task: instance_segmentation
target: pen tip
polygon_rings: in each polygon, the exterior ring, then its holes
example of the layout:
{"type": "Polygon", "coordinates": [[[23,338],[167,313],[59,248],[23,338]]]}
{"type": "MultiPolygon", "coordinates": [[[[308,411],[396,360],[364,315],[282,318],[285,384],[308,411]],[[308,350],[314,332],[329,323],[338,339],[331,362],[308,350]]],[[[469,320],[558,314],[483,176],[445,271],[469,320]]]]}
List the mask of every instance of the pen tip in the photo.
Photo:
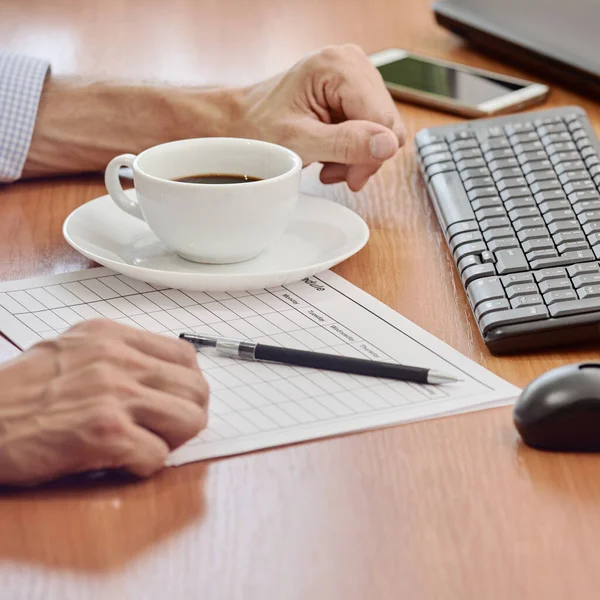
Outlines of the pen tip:
{"type": "Polygon", "coordinates": [[[444,384],[455,383],[463,381],[451,375],[433,370],[429,370],[427,380],[428,384],[444,384]]]}

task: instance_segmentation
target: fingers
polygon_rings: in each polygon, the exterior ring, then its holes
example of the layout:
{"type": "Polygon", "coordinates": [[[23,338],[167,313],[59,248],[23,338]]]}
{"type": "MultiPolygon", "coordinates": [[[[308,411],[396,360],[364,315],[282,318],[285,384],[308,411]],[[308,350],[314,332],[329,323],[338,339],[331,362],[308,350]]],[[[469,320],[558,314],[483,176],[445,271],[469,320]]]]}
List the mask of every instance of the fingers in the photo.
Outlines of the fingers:
{"type": "Polygon", "coordinates": [[[132,423],[128,433],[128,442],[126,451],[112,459],[112,468],[122,468],[139,477],[145,478],[149,477],[164,467],[169,453],[169,448],[166,442],[149,431],[132,423]]]}
{"type": "Polygon", "coordinates": [[[348,186],[352,191],[356,192],[362,189],[366,184],[371,176],[377,172],[381,166],[381,164],[376,165],[353,165],[348,168],[346,179],[348,186]]]}
{"type": "Polygon", "coordinates": [[[143,362],[143,370],[136,374],[136,378],[139,383],[152,389],[167,393],[182,399],[188,400],[202,408],[206,408],[208,404],[209,390],[207,382],[200,371],[152,359],[143,362]]]}
{"type": "Polygon", "coordinates": [[[326,124],[311,120],[304,125],[303,140],[298,144],[302,146],[301,153],[321,162],[329,162],[350,165],[378,165],[395,155],[399,147],[398,140],[391,130],[381,125],[368,121],[361,120],[347,121],[337,124],[326,124]]]}
{"type": "Polygon", "coordinates": [[[164,392],[143,388],[138,397],[127,402],[128,410],[135,423],[160,437],[168,446],[172,450],[180,446],[198,434],[207,425],[208,413],[204,408],[191,402],[185,401],[178,397],[164,392]]]}
{"type": "Polygon", "coordinates": [[[86,321],[71,328],[63,337],[66,341],[75,340],[80,342],[83,337],[85,341],[80,350],[85,353],[86,347],[90,347],[99,356],[110,356],[114,347],[117,353],[116,341],[122,342],[146,355],[152,356],[160,360],[199,370],[196,353],[192,345],[183,341],[144,331],[107,320],[100,319],[86,321]]]}
{"type": "Polygon", "coordinates": [[[335,163],[325,163],[320,172],[320,179],[323,184],[333,184],[342,182],[346,180],[348,170],[348,166],[346,165],[335,163]]]}

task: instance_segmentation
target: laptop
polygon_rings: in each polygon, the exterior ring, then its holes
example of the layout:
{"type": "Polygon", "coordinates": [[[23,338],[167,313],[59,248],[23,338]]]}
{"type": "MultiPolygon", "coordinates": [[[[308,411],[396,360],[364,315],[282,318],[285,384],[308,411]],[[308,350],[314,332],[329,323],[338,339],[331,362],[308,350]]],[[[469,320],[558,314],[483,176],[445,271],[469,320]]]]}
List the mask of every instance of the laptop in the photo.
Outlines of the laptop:
{"type": "Polygon", "coordinates": [[[600,97],[600,54],[599,33],[600,5],[599,0],[446,0],[433,5],[436,21],[441,25],[464,38],[479,48],[493,53],[527,68],[533,73],[561,83],[577,91],[600,97]]]}

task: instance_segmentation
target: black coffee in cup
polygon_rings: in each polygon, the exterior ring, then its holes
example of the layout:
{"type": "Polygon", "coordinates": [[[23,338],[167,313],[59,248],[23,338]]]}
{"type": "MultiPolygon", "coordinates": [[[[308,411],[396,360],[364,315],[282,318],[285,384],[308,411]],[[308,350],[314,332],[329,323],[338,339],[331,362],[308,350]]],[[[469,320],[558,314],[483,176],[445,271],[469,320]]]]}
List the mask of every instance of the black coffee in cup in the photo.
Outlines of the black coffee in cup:
{"type": "Polygon", "coordinates": [[[174,179],[175,182],[206,184],[232,184],[252,182],[260,181],[263,179],[247,175],[223,173],[210,173],[208,174],[197,174],[174,179]]]}

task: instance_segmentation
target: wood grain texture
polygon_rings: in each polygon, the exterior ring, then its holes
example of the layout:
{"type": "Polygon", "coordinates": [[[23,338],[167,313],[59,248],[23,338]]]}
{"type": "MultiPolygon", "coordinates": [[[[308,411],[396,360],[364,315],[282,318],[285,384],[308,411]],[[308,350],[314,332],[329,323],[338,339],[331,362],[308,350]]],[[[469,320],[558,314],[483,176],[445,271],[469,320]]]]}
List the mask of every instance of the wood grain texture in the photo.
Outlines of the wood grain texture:
{"type": "MultiPolygon", "coordinates": [[[[600,581],[597,541],[600,536],[600,457],[532,452],[517,441],[508,408],[425,422],[170,469],[150,481],[132,484],[68,485],[0,496],[0,598],[5,599],[257,599],[522,599],[597,598],[600,581]]],[[[527,74],[474,52],[434,25],[427,0],[306,0],[297,3],[280,0],[104,0],[100,2],[5,0],[0,4],[0,45],[52,59],[54,71],[194,83],[241,83],[256,80],[283,69],[308,52],[330,43],[357,42],[369,52],[395,46],[522,76],[527,74]]],[[[410,136],[409,144],[360,194],[351,194],[344,186],[322,187],[312,168],[305,174],[304,187],[349,205],[368,220],[373,236],[365,249],[336,269],[338,273],[480,363],[519,386],[557,364],[598,357],[596,346],[510,357],[491,357],[480,339],[417,169],[411,141],[418,128],[458,121],[454,117],[407,105],[400,105],[410,136]]],[[[75,270],[91,264],[67,246],[60,233],[62,222],[71,209],[104,192],[101,176],[93,176],[22,183],[0,188],[0,279],[10,279],[75,270]]],[[[579,104],[588,111],[597,130],[600,125],[600,106],[567,90],[555,87],[548,106],[579,104]]]]}

